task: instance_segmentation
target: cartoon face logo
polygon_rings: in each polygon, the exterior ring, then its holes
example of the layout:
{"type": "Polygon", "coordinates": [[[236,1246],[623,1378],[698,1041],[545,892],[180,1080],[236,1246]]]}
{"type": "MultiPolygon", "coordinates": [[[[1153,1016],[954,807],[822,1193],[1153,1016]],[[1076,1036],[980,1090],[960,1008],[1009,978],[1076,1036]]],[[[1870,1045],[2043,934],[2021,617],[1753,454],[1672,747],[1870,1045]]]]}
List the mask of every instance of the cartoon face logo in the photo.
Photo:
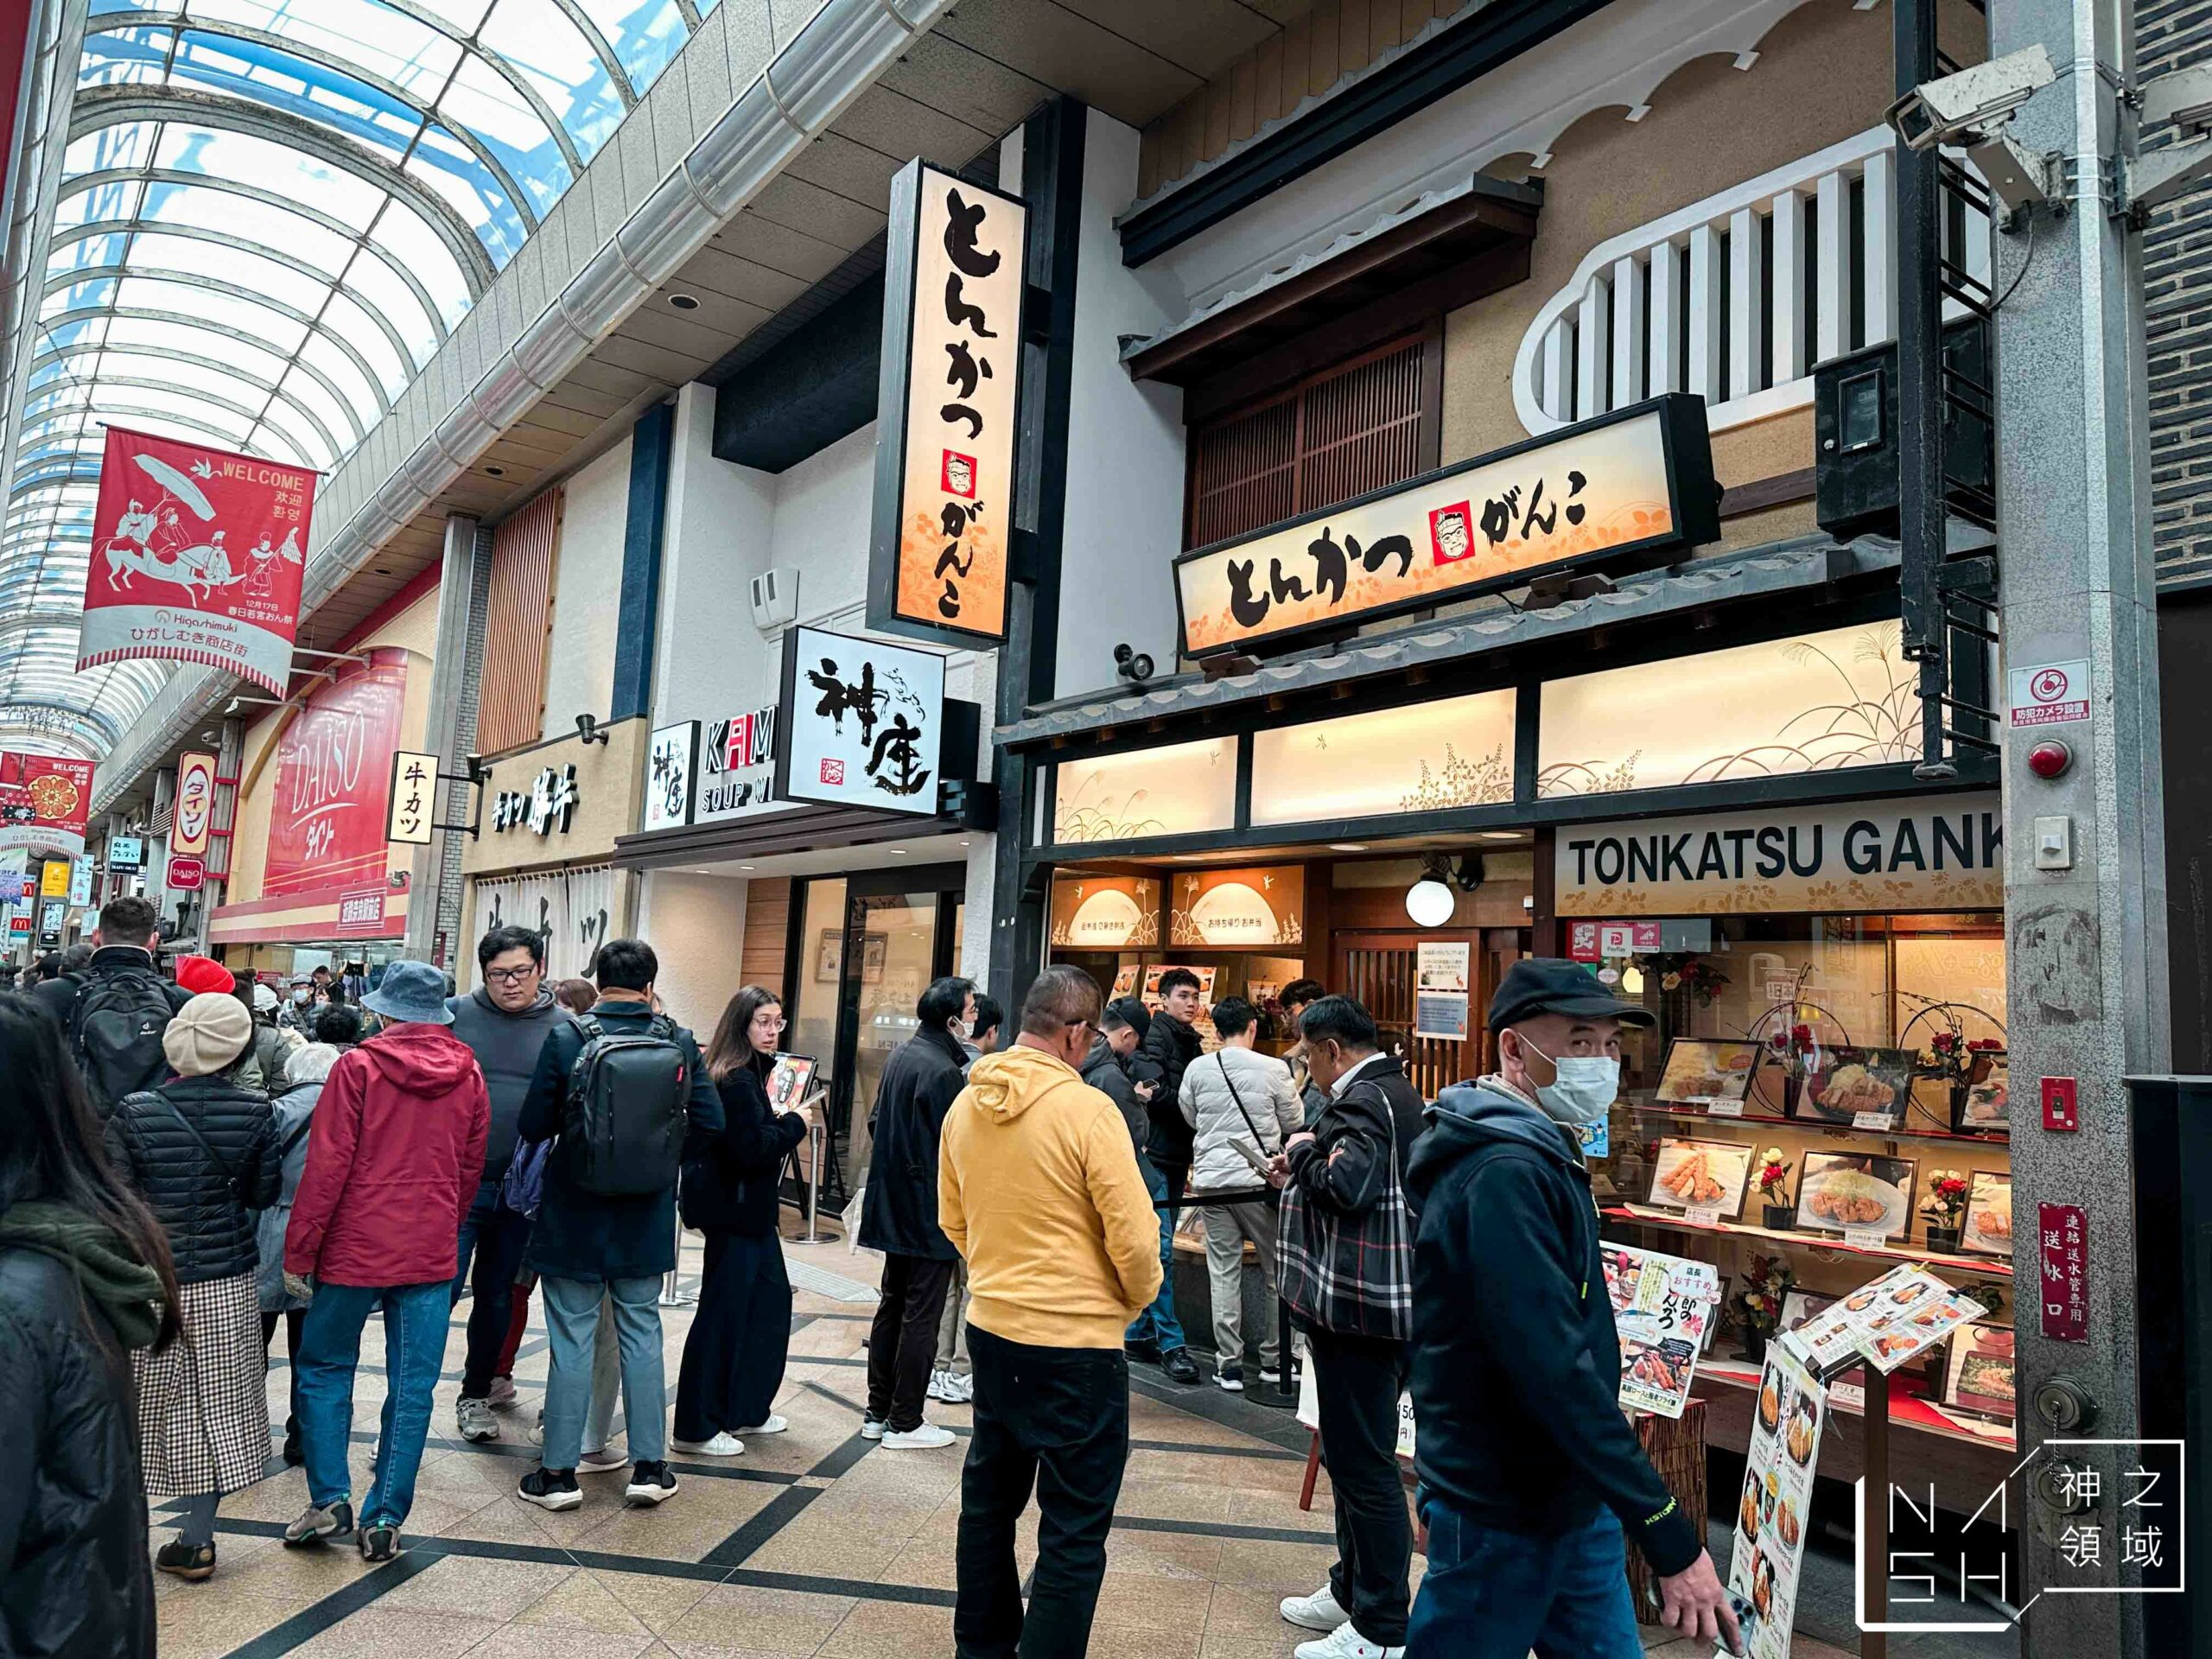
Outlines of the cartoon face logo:
{"type": "Polygon", "coordinates": [[[1429,515],[1434,562],[1441,565],[1468,558],[1473,550],[1471,532],[1472,520],[1470,503],[1464,501],[1435,509],[1429,515]]]}
{"type": "Polygon", "coordinates": [[[945,493],[971,499],[975,497],[976,461],[974,457],[947,449],[943,452],[941,485],[945,493]]]}

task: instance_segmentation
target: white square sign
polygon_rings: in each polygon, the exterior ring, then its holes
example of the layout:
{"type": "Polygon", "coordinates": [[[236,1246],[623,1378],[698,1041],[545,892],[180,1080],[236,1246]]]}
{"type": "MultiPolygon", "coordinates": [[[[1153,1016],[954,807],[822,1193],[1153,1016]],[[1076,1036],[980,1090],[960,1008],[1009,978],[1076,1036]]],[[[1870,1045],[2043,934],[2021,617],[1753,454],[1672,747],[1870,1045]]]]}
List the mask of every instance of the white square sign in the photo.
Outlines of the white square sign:
{"type": "Polygon", "coordinates": [[[2084,659],[2026,666],[2009,670],[2010,726],[2017,729],[2088,721],[2092,681],[2089,663],[2084,659]]]}
{"type": "Polygon", "coordinates": [[[642,828],[647,831],[684,826],[691,823],[697,757],[699,723],[694,720],[658,728],[652,733],[645,783],[642,828]]]}
{"type": "Polygon", "coordinates": [[[779,794],[789,799],[933,816],[937,810],[944,701],[944,658],[928,651],[801,627],[785,636],[782,709],[785,739],[778,754],[779,794]]]}

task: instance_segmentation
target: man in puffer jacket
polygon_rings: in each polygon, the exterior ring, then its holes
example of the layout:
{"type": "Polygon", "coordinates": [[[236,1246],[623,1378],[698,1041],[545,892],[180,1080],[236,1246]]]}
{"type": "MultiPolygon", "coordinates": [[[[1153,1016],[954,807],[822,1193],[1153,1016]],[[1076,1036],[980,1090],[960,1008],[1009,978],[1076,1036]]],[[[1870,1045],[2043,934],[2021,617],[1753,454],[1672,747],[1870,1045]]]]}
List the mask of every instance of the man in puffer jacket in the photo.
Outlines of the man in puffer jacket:
{"type": "Polygon", "coordinates": [[[328,1073],[340,1056],[337,1046],[319,1043],[306,1046],[291,1056],[287,1069],[289,1086],[270,1102],[283,1160],[282,1188],[277,1202],[258,1212],[256,1227],[258,1268],[257,1280],[265,1359],[280,1319],[286,1327],[289,1358],[289,1408],[283,1458],[295,1466],[303,1461],[299,1424],[299,1363],[307,1298],[295,1296],[284,1287],[283,1262],[286,1229],[306,1164],[311,1118],[328,1073]]]}
{"type": "MultiPolygon", "coordinates": [[[[1212,1017],[1223,1046],[1186,1066],[1179,1095],[1181,1114],[1195,1132],[1191,1193],[1248,1192],[1273,1180],[1264,1167],[1303,1122],[1302,1109],[1286,1063],[1257,1051],[1258,1011],[1244,998],[1230,997],[1215,1005],[1212,1017]]],[[[1261,1198],[1208,1205],[1203,1210],[1216,1342],[1217,1384],[1230,1393],[1243,1390],[1242,1324],[1243,1243],[1252,1241],[1272,1306],[1277,1283],[1277,1215],[1273,1205],[1261,1198]]],[[[1278,1325],[1268,1320],[1260,1343],[1262,1380],[1273,1385],[1281,1380],[1278,1325]]]]}
{"type": "Polygon", "coordinates": [[[364,1005],[387,1022],[378,1036],[340,1057],[326,1080],[285,1243],[286,1287],[301,1294],[314,1282],[298,1368],[310,1506],[285,1532],[288,1546],[336,1536],[353,1530],[348,1461],[354,1375],[362,1327],[379,1300],[384,1304],[391,1400],[360,1517],[360,1554],[371,1563],[392,1558],[411,1502],[447,1341],[459,1223],[479,1184],[489,1124],[488,1093],[474,1055],[450,1034],[444,975],[426,963],[392,963],[364,1005]]]}

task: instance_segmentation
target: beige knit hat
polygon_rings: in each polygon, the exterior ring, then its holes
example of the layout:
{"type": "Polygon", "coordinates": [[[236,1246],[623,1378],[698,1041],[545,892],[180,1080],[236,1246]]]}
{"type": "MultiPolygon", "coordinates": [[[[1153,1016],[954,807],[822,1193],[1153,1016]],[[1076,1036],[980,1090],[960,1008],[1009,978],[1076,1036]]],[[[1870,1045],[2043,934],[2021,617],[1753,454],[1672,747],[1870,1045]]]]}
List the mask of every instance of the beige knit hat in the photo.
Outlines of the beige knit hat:
{"type": "Polygon", "coordinates": [[[252,1021],[243,1003],[233,994],[204,993],[193,996],[169,1022],[163,1033],[162,1045],[168,1064],[183,1077],[200,1077],[220,1071],[238,1058],[252,1039],[252,1021]]]}

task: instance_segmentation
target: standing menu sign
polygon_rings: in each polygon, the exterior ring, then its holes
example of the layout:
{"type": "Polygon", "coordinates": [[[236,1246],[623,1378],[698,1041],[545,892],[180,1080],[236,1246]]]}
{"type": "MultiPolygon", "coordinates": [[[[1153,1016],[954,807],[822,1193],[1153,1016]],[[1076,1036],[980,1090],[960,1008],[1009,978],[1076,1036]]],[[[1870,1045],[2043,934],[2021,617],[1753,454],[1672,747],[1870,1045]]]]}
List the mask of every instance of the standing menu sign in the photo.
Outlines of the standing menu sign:
{"type": "Polygon", "coordinates": [[[1788,1659],[1820,1440],[1829,1414],[1825,1387],[1813,1371],[1780,1344],[1770,1344],[1753,1413],[1745,1483],[1738,1501],[1728,1587],[1741,1623],[1745,1654],[1751,1659],[1788,1659]]]}
{"type": "Polygon", "coordinates": [[[785,716],[784,741],[776,751],[776,794],[785,798],[931,816],[936,813],[944,702],[944,659],[935,652],[797,626],[785,635],[781,707],[785,716]]]}
{"type": "Polygon", "coordinates": [[[144,658],[183,662],[224,670],[283,697],[288,690],[316,472],[110,426],[100,474],[76,668],[144,658]]]}
{"type": "Polygon", "coordinates": [[[1021,313],[1025,289],[1026,209],[1019,200],[956,177],[916,159],[893,180],[891,192],[874,515],[867,620],[869,628],[922,638],[1000,642],[1005,638],[1014,499],[1014,421],[1022,355],[1021,313]]]}

